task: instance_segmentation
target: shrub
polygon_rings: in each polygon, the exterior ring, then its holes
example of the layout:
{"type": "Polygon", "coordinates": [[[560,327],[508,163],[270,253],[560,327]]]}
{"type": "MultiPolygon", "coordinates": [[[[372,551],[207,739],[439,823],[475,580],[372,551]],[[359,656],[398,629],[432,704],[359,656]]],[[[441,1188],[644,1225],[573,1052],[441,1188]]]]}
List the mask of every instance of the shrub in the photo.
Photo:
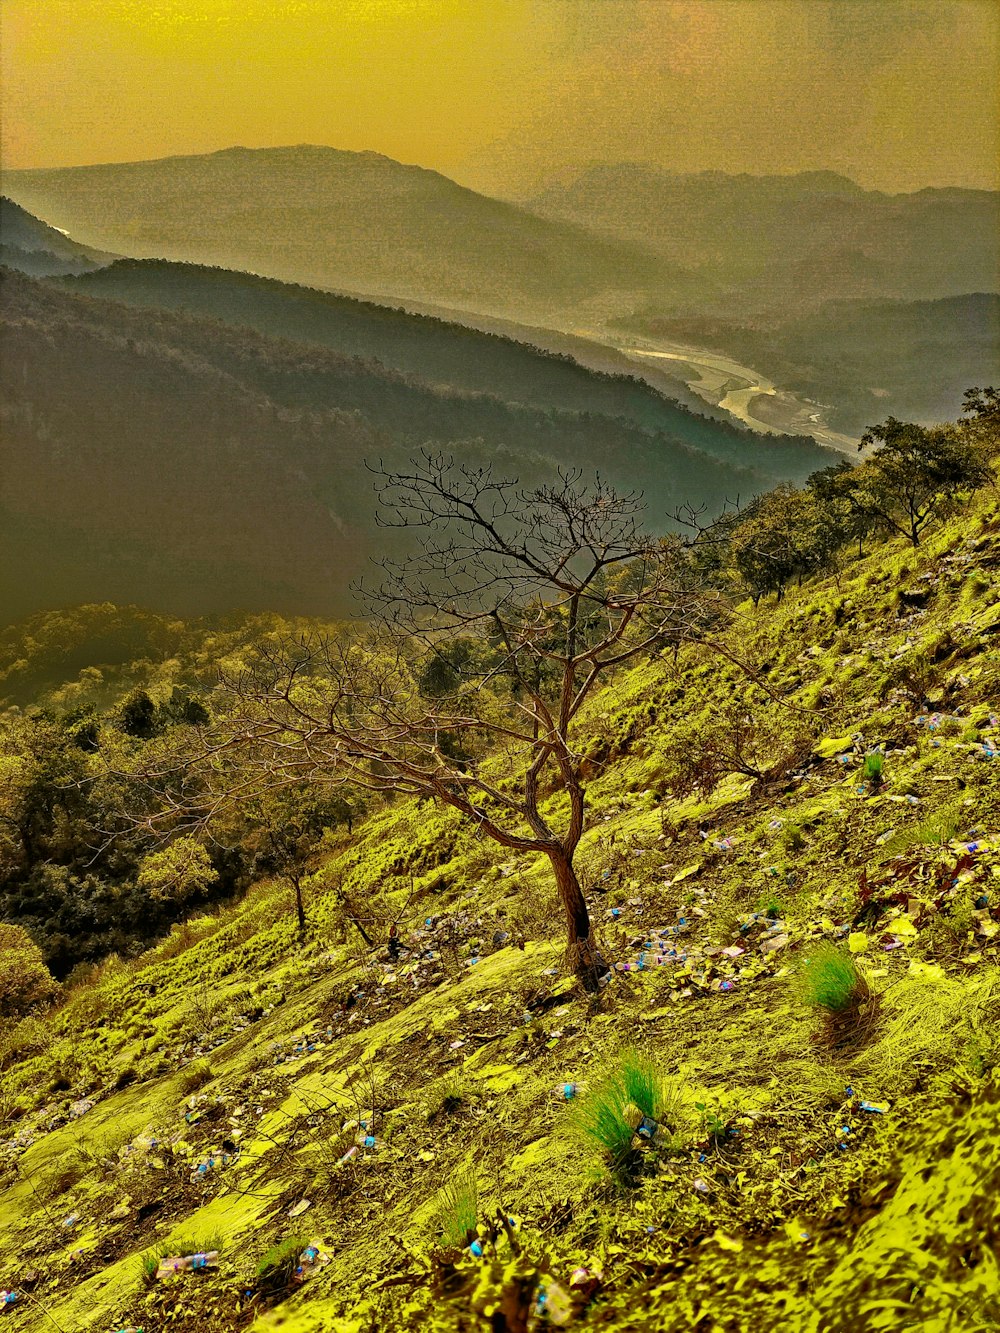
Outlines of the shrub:
{"type": "Polygon", "coordinates": [[[476,1234],[478,1211],[478,1187],[474,1171],[470,1168],[456,1175],[441,1191],[438,1197],[437,1214],[443,1241],[446,1245],[461,1248],[469,1244],[476,1234]]]}
{"type": "Polygon", "coordinates": [[[820,944],[803,962],[798,977],[800,997],[806,1005],[839,1014],[856,1002],[862,989],[867,993],[867,986],[852,956],[842,949],[830,944],[820,944]]]}
{"type": "Polygon", "coordinates": [[[630,1183],[642,1165],[642,1153],[636,1144],[636,1134],[644,1120],[652,1122],[656,1129],[648,1132],[662,1141],[662,1129],[676,1130],[679,1120],[679,1092],[665,1077],[653,1060],[632,1047],[620,1053],[606,1074],[581,1101],[573,1116],[572,1127],[574,1133],[589,1149],[597,1151],[612,1176],[622,1184],[630,1183]]]}
{"type": "Polygon", "coordinates": [[[868,753],[865,757],[862,773],[863,778],[875,787],[882,784],[884,773],[884,754],[880,751],[876,750],[868,753]]]}
{"type": "Polygon", "coordinates": [[[826,1044],[836,1047],[857,1046],[864,1042],[874,1029],[879,1009],[878,997],[873,994],[865,977],[850,954],[843,949],[829,943],[822,943],[812,951],[804,961],[797,975],[796,982],[801,1000],[810,1007],[821,1011],[824,1020],[820,1036],[826,1044]]]}
{"type": "Polygon", "coordinates": [[[41,951],[24,929],[16,925],[0,923],[0,1018],[20,1018],[51,1003],[59,993],[59,987],[44,963],[41,951]]]}
{"type": "Polygon", "coordinates": [[[266,1252],[256,1269],[256,1286],[263,1295],[274,1296],[285,1291],[291,1284],[297,1268],[300,1255],[309,1242],[303,1238],[293,1236],[280,1241],[266,1252]]]}
{"type": "Polygon", "coordinates": [[[220,1251],[224,1248],[224,1239],[218,1235],[211,1235],[206,1237],[196,1238],[185,1237],[175,1241],[162,1242],[144,1251],[139,1257],[139,1265],[142,1278],[147,1285],[152,1285],[161,1259],[171,1255],[183,1256],[220,1251]]]}

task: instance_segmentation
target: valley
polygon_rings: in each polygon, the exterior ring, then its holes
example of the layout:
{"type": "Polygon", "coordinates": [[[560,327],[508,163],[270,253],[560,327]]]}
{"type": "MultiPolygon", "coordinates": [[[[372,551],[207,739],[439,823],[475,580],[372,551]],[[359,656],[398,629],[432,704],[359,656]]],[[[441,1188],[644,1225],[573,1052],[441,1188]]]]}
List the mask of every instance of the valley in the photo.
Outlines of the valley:
{"type": "Polygon", "coordinates": [[[982,1333],[1000,1329],[1000,7],[975,0],[338,0],[0,1],[0,1333],[982,1333]]]}

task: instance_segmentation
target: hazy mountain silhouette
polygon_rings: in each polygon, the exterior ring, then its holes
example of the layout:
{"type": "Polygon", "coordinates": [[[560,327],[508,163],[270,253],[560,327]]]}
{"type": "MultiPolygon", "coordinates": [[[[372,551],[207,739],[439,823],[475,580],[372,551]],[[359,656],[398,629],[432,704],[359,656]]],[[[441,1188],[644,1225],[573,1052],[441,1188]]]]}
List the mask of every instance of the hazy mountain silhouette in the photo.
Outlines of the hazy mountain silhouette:
{"type": "Polygon", "coordinates": [[[314,145],[271,149],[232,148],[213,153],[142,162],[8,172],[5,176],[7,191],[23,205],[87,241],[138,257],[162,257],[254,271],[297,283],[509,313],[543,312],[597,300],[618,307],[632,294],[661,285],[665,266],[638,244],[595,237],[574,224],[537,217],[521,207],[474,193],[436,172],[401,164],[380,154],[347,152],[314,145]]]}
{"type": "MultiPolygon", "coordinates": [[[[489,461],[528,484],[550,477],[558,466],[578,466],[647,493],[652,524],[663,528],[666,512],[685,502],[717,510],[726,498],[764,490],[784,478],[798,480],[831,458],[810,441],[764,439],[664,404],[676,429],[653,432],[621,416],[527,405],[430,382],[315,344],[272,337],[216,319],[90,298],[8,272],[3,281],[2,383],[4,407],[4,465],[0,475],[0,603],[6,620],[48,606],[98,600],[136,603],[187,615],[239,607],[338,615],[353,609],[346,585],[387,538],[373,528],[372,480],[365,459],[401,462],[422,445],[444,444],[469,462],[489,461]]],[[[560,364],[539,354],[535,393],[560,364]]],[[[469,333],[484,359],[497,340],[469,333]]],[[[595,378],[594,395],[619,391],[595,378]]]]}
{"type": "MultiPolygon", "coordinates": [[[[681,409],[680,402],[627,373],[593,373],[564,354],[552,354],[508,336],[471,329],[463,324],[244,273],[222,269],[152,260],[123,260],[70,284],[81,293],[136,305],[200,313],[267,334],[320,345],[353,357],[373,358],[385,366],[436,385],[500,397],[513,403],[626,417],[646,430],[665,431],[714,454],[723,443],[726,458],[745,453],[745,438],[681,409]]],[[[771,447],[798,451],[798,442],[775,442],[771,447]]],[[[690,398],[683,383],[676,390],[690,398]]]]}
{"type": "Polygon", "coordinates": [[[1000,225],[1000,193],[966,189],[925,189],[909,194],[891,195],[864,189],[837,173],[821,171],[782,176],[727,175],[719,172],[679,174],[640,164],[597,164],[567,183],[554,185],[524,203],[549,218],[585,225],[611,238],[642,243],[669,262],[706,273],[706,298],[712,285],[728,289],[721,307],[774,305],[792,302],[797,308],[831,297],[879,297],[927,299],[962,293],[997,290],[1000,285],[996,239],[1000,225]]]}
{"type": "Polygon", "coordinates": [[[0,197],[0,264],[34,276],[42,276],[83,273],[113,262],[115,256],[79,244],[63,233],[34,216],[7,197],[0,197]]]}

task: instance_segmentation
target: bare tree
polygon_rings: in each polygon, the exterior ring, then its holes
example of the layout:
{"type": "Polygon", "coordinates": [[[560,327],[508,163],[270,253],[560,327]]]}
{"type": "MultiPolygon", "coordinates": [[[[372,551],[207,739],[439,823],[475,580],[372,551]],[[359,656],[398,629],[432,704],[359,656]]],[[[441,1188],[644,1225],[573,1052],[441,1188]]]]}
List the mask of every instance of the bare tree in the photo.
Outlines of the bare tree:
{"type": "Polygon", "coordinates": [[[361,590],[369,616],[366,630],[338,638],[315,636],[260,646],[244,670],[226,680],[231,705],[211,753],[239,750],[239,761],[265,770],[271,783],[315,781],[429,797],[458,811],[476,831],[515,851],[544,854],[550,862],[566,920],[569,965],[594,989],[605,969],[573,862],[586,822],[583,755],[573,745],[582,708],[604,674],[641,654],[702,638],[719,613],[717,595],[705,591],[680,539],[656,540],[642,533],[640,497],[618,494],[601,481],[585,487],[576,473],[561,473],[557,484],[527,490],[484,469],[459,468],[443,456],[422,454],[405,474],[376,473],[380,523],[409,530],[416,540],[409,556],[382,562],[382,584],[361,590]]]}

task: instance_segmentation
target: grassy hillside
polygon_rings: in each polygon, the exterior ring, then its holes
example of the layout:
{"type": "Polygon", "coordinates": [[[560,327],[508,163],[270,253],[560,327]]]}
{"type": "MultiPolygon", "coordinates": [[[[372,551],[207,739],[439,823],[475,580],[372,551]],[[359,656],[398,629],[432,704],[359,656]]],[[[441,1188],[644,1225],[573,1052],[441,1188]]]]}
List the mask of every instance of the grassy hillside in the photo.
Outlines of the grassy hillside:
{"type": "Polygon", "coordinates": [[[519,207],[477,194],[430,170],[401,164],[378,153],[355,153],[304,145],[272,149],[229,148],[220,152],[142,162],[6,172],[5,188],[17,202],[88,243],[142,258],[154,257],[247,269],[291,282],[512,314],[562,309],[596,298],[613,301],[656,280],[664,265],[638,245],[596,238],[574,224],[542,219],[519,207]]]}
{"type": "Polygon", "coordinates": [[[829,298],[876,297],[931,299],[972,291],[995,291],[1000,287],[995,240],[1000,219],[997,192],[956,189],[924,189],[911,194],[890,195],[862,188],[831,171],[760,177],[719,173],[679,174],[635,164],[607,164],[593,167],[568,184],[552,187],[528,203],[546,216],[585,225],[612,238],[639,240],[665,259],[696,271],[704,285],[692,307],[799,312],[829,298]]]}
{"type": "Polygon", "coordinates": [[[950,419],[967,385],[991,383],[1000,371],[1000,295],[978,292],[964,296],[950,296],[937,301],[832,301],[808,314],[772,322],[764,320],[749,325],[722,319],[673,319],[642,313],[620,321],[620,326],[637,332],[710,346],[766,368],[786,387],[828,406],[830,423],[843,431],[860,432],[884,415],[930,424],[950,419]]]}
{"type": "MultiPolygon", "coordinates": [[[[52,1012],[3,1028],[1,1285],[17,1293],[6,1317],[14,1328],[230,1330],[253,1322],[290,1333],[548,1328],[791,1330],[985,1329],[1000,1323],[1000,1095],[998,1089],[1000,810],[1000,505],[990,492],[914,549],[892,542],[754,612],[744,604],[727,633],[726,647],[756,664],[767,694],[705,648],[643,662],[594,698],[581,743],[595,759],[581,863],[615,978],[591,1001],[560,975],[559,919],[545,866],[494,850],[437,808],[401,800],[376,810],[352,833],[334,832],[307,887],[308,939],[297,941],[286,883],[262,879],[239,904],[194,916],[148,953],[79,975],[52,1012]],[[753,753],[763,777],[732,773],[697,784],[699,754],[734,702],[753,713],[753,753]],[[605,1080],[628,1075],[627,1100],[653,1106],[652,1138],[636,1137],[613,1175],[586,1125],[640,1123],[605,1080]],[[157,1257],[218,1250],[218,1267],[155,1279],[157,1257]],[[844,1011],[814,1003],[845,973],[863,997],[844,1011]],[[384,942],[394,920],[406,950],[394,960],[384,942]]],[[[5,645],[6,672],[36,644],[50,709],[132,683],[123,651],[102,685],[71,656],[60,674],[55,629],[39,623],[5,645]]],[[[182,662],[176,637],[151,688],[164,693],[182,662]]],[[[194,670],[211,641],[190,631],[182,658],[194,670]]]]}
{"type": "MultiPolygon", "coordinates": [[[[828,458],[811,440],[763,438],[694,415],[631,382],[610,381],[470,332],[467,353],[458,351],[431,325],[432,359],[456,378],[472,379],[471,362],[497,348],[501,392],[514,392],[512,376],[529,362],[537,370],[529,397],[556,399],[545,408],[409,375],[311,342],[293,342],[199,315],[131,307],[74,294],[9,273],[4,278],[3,375],[6,466],[0,479],[0,603],[7,621],[36,610],[85,601],[139,602],[156,610],[195,615],[238,608],[333,616],[353,611],[348,586],[387,538],[375,535],[370,460],[399,461],[426,444],[444,445],[468,461],[491,459],[528,482],[564,466],[598,470],[618,486],[644,490],[657,527],[680,504],[720,508],[727,496],[756,494],[783,479],[801,480],[828,458]]],[[[217,290],[212,275],[200,274],[183,280],[217,290]]]]}

